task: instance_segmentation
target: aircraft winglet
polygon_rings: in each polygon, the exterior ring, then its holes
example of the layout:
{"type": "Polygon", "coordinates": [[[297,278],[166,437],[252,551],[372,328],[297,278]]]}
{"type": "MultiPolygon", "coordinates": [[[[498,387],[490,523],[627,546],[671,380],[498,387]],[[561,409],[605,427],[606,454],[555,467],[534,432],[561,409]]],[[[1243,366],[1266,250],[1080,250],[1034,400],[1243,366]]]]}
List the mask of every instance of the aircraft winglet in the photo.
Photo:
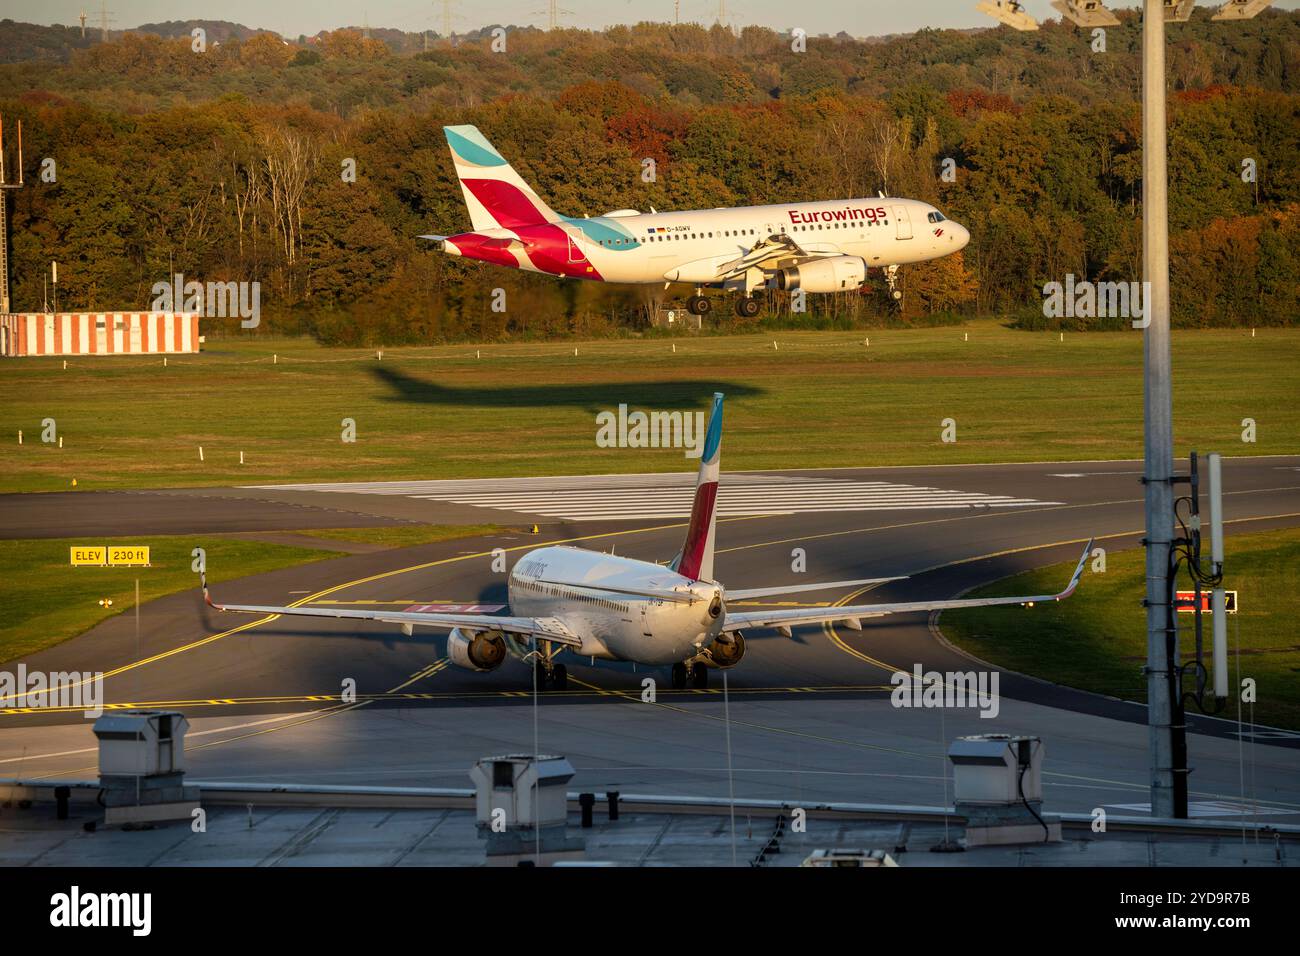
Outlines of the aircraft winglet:
{"type": "Polygon", "coordinates": [[[1088,558],[1095,542],[1095,537],[1089,539],[1083,550],[1082,554],[1066,589],[1055,596],[1055,600],[1063,600],[1072,595],[1079,584],[1088,558]]]}

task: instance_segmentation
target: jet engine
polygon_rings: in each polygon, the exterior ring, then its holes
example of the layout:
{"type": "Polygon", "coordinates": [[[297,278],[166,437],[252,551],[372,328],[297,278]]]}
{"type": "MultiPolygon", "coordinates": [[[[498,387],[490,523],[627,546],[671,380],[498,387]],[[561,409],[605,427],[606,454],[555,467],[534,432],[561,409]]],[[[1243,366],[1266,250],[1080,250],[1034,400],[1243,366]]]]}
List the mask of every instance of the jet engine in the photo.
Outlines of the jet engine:
{"type": "Polygon", "coordinates": [[[809,261],[796,266],[781,269],[776,274],[776,284],[779,289],[789,291],[800,289],[810,293],[826,293],[851,291],[860,287],[866,281],[867,263],[859,256],[834,256],[809,261]]]}
{"type": "Polygon", "coordinates": [[[475,632],[457,628],[450,631],[447,646],[447,654],[452,663],[462,668],[480,672],[493,671],[504,662],[507,652],[506,639],[503,631],[495,630],[475,632]]]}
{"type": "Polygon", "coordinates": [[[713,665],[723,669],[731,668],[738,664],[745,654],[746,643],[742,633],[737,632],[730,635],[730,642],[726,643],[716,640],[709,646],[709,651],[713,665]]]}

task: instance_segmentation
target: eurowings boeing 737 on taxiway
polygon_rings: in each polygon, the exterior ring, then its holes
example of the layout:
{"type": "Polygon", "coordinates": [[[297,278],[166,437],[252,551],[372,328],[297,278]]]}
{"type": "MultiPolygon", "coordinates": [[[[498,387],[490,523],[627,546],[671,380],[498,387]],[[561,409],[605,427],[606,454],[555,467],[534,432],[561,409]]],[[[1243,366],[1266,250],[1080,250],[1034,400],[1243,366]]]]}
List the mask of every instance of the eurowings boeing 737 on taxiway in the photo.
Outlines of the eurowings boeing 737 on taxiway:
{"type": "Polygon", "coordinates": [[[509,616],[464,612],[456,608],[398,611],[215,604],[202,580],[204,600],[216,610],[398,623],[409,636],[415,627],[448,628],[447,657],[461,668],[484,672],[500,668],[508,654],[535,661],[539,687],[565,688],[567,668],[555,658],[566,649],[583,658],[671,666],[673,687],[707,686],[709,668],[729,668],[739,663],[747,651],[743,631],[771,627],[788,636],[794,626],[838,622],[859,630],[861,618],[900,613],[1001,605],[1025,605],[1066,599],[1076,590],[1093,543],[1089,542],[1065,590],[1053,595],[944,600],[728,612],[725,602],[780,594],[882,583],[902,578],[867,579],[727,591],[714,577],[716,505],[720,472],[723,396],[715,394],[684,545],[667,565],[568,546],[545,546],[528,552],[513,566],[508,579],[509,616]]]}
{"type": "Polygon", "coordinates": [[[443,253],[561,277],[630,284],[686,283],[697,287],[686,307],[697,316],[711,311],[711,300],[700,293],[705,287],[737,291],[736,313],[753,317],[761,308],[753,293],[761,287],[818,294],[854,291],[865,283],[868,268],[882,268],[895,300],[902,297],[895,278],[899,266],[938,258],[962,250],[971,239],[968,230],[925,202],[898,198],[849,199],[662,213],[622,209],[591,218],[566,217],[551,210],[474,126],[444,127],[473,227],[471,232],[454,235],[424,235],[443,253]]]}

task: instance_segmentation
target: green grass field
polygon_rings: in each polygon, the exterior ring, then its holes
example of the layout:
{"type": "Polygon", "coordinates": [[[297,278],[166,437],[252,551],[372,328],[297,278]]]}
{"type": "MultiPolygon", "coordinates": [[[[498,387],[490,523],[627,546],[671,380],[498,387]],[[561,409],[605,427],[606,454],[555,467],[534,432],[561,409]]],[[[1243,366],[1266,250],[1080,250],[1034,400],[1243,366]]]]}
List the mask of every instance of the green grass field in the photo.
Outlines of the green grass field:
{"type": "MultiPolygon", "coordinates": [[[[1070,334],[1016,332],[983,320],[960,327],[872,331],[868,333],[794,332],[754,335],[466,345],[386,350],[381,362],[372,351],[323,349],[305,340],[215,339],[197,356],[109,358],[25,359],[0,362],[0,492],[106,488],[685,470],[693,464],[676,449],[597,448],[595,414],[623,403],[648,410],[704,409],[713,390],[728,392],[725,469],[1140,457],[1142,444],[1142,340],[1137,332],[1070,334]],[[42,420],[53,418],[65,446],[41,442],[42,420]],[[941,421],[956,420],[957,442],[940,441],[941,421]],[[340,441],[345,417],[356,421],[356,443],[340,441]]],[[[1173,340],[1178,451],[1215,449],[1229,455],[1296,452],[1300,438],[1300,329],[1177,331],[1173,340]],[[1257,422],[1257,443],[1240,440],[1244,418],[1257,422]]]]}
{"type": "MultiPolygon", "coordinates": [[[[1086,573],[1076,594],[1063,603],[1037,607],[1018,616],[1001,609],[969,609],[942,614],[941,631],[955,644],[996,665],[1071,686],[1131,700],[1145,701],[1146,631],[1141,601],[1144,594],[1144,553],[1140,550],[1108,553],[1105,574],[1086,573]]],[[[1295,596],[1300,586],[1300,529],[1235,535],[1227,539],[1225,587],[1237,590],[1241,611],[1229,619],[1229,685],[1239,687],[1238,676],[1255,678],[1258,686],[1255,720],[1260,723],[1300,729],[1300,645],[1297,641],[1295,596]],[[1230,656],[1239,645],[1240,659],[1230,656]]],[[[974,592],[970,595],[1053,593],[1074,566],[1063,564],[1018,575],[974,592]]],[[[1181,647],[1185,661],[1193,650],[1192,615],[1182,614],[1179,621],[1189,629],[1182,633],[1181,647]]],[[[1231,699],[1223,717],[1236,718],[1236,700],[1231,699]]],[[[1192,587],[1184,574],[1179,587],[1192,587]]],[[[1208,617],[1205,634],[1208,648],[1210,634],[1208,617]]]]}
{"type": "MultiPolygon", "coordinates": [[[[341,556],[336,551],[288,546],[232,536],[187,535],[142,537],[14,540],[0,541],[0,661],[14,660],[82,633],[109,616],[133,611],[135,579],[139,578],[141,603],[199,585],[191,566],[193,547],[205,548],[211,583],[341,556]],[[150,567],[71,567],[70,546],[88,544],[150,545],[150,567]],[[112,600],[112,607],[100,606],[100,599],[112,600]]],[[[489,533],[494,526],[419,526],[360,528],[295,533],[398,547],[489,533]]]]}

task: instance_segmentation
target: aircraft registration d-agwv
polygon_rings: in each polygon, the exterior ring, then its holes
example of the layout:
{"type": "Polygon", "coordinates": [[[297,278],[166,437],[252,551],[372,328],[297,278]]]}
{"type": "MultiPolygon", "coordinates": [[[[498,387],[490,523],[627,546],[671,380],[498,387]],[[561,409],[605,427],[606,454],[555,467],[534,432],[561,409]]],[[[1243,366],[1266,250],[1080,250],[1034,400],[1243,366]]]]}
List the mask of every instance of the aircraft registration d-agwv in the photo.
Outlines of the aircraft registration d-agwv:
{"type": "Polygon", "coordinates": [[[898,266],[939,258],[963,249],[971,239],[968,230],[929,204],[911,199],[880,197],[671,212],[619,209],[594,217],[569,217],[554,212],[473,125],[443,127],[472,223],[472,231],[454,235],[423,235],[445,254],[561,277],[630,284],[684,283],[695,286],[696,294],[687,300],[688,311],[699,316],[711,312],[712,300],[702,294],[704,287],[736,291],[735,311],[746,318],[758,315],[762,305],[752,294],[762,288],[819,293],[851,292],[862,286],[871,267],[883,270],[894,299],[902,298],[897,282],[898,266]]]}
{"type": "Polygon", "coordinates": [[[738,613],[727,611],[727,600],[898,580],[885,578],[727,591],[714,577],[715,530],[724,396],[716,393],[705,438],[694,499],[682,550],[666,565],[569,546],[545,546],[527,552],[512,568],[507,582],[510,615],[216,604],[202,581],[205,601],[216,610],[394,623],[409,634],[415,626],[448,629],[447,656],[455,664],[470,671],[493,672],[511,655],[535,661],[539,687],[565,688],[566,666],[556,658],[567,649],[582,658],[671,667],[673,688],[707,687],[709,669],[736,667],[746,654],[745,630],[775,628],[788,635],[793,626],[837,622],[859,630],[861,618],[897,613],[1059,601],[1071,596],[1078,584],[1091,546],[1089,542],[1066,588],[1058,594],[766,610],[738,613]]]}

